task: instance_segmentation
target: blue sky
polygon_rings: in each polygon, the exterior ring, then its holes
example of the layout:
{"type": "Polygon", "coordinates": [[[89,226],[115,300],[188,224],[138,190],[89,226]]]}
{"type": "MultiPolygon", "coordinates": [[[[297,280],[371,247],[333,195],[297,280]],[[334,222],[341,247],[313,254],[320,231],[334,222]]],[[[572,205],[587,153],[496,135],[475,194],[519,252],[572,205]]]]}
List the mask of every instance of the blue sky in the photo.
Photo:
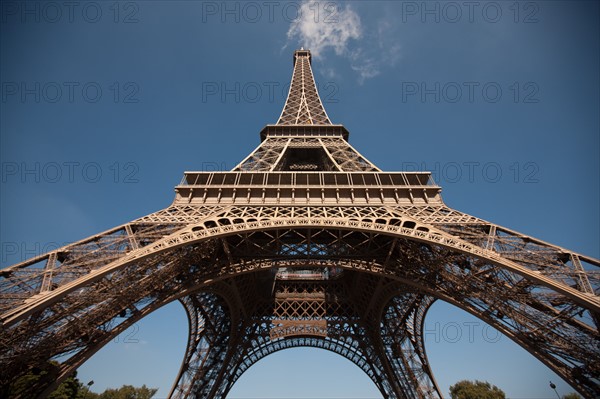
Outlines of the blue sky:
{"type": "MultiPolygon", "coordinates": [[[[350,143],[383,170],[432,170],[448,206],[595,258],[600,257],[599,3],[586,1],[476,2],[469,6],[462,2],[358,1],[332,3],[183,1],[81,2],[71,6],[55,2],[1,2],[0,55],[1,90],[0,115],[0,235],[2,267],[102,231],[168,206],[184,170],[230,170],[259,143],[258,133],[266,123],[275,123],[283,106],[291,74],[293,50],[303,45],[313,51],[313,68],[326,110],[334,123],[343,123],[350,131],[350,143]]],[[[552,398],[548,380],[555,382],[561,395],[571,389],[530,355],[477,320],[448,305],[436,303],[427,318],[427,351],[442,390],[461,379],[482,379],[498,385],[512,398],[552,398]]],[[[166,396],[183,355],[187,325],[182,308],[176,303],[159,310],[99,352],[78,371],[82,381],[94,380],[93,390],[129,384],[159,387],[158,397],[166,396]]],[[[339,356],[314,349],[295,349],[268,356],[250,369],[232,389],[231,398],[380,398],[373,384],[357,367],[339,356]]]]}

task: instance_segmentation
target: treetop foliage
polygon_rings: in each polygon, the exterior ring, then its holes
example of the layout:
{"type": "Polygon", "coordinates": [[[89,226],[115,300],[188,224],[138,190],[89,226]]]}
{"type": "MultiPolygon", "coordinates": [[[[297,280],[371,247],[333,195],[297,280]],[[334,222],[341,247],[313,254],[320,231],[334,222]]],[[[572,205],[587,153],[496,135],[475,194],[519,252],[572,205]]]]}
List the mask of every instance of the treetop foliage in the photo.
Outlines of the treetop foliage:
{"type": "Polygon", "coordinates": [[[450,394],[452,399],[505,399],[505,393],[500,389],[494,385],[492,385],[488,382],[463,380],[458,382],[450,387],[450,394]]]}

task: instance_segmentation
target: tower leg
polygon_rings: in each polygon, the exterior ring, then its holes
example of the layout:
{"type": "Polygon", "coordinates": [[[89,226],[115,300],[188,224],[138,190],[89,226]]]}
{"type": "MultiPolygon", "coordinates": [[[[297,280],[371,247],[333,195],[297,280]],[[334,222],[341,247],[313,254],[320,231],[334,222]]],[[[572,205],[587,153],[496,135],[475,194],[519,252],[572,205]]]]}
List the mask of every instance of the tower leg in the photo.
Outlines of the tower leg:
{"type": "Polygon", "coordinates": [[[435,299],[417,294],[402,294],[393,298],[387,307],[385,312],[382,316],[381,340],[387,360],[391,364],[392,378],[402,384],[409,397],[420,398],[439,398],[443,397],[434,377],[425,353],[423,332],[425,314],[435,299]]]}
{"type": "Polygon", "coordinates": [[[170,398],[184,398],[191,397],[214,398],[221,397],[216,394],[219,386],[218,376],[226,365],[225,360],[230,339],[231,327],[231,322],[226,305],[222,299],[213,293],[200,293],[185,297],[180,300],[186,311],[189,323],[189,337],[184,359],[176,381],[169,395],[170,398]]]}

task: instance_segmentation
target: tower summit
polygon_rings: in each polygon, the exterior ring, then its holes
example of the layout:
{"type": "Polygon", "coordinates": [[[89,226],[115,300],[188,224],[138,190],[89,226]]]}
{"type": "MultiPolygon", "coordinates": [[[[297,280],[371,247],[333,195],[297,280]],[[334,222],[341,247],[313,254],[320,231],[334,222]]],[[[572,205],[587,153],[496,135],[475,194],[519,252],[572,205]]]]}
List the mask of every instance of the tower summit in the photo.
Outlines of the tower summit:
{"type": "Polygon", "coordinates": [[[302,49],[294,52],[293,72],[288,96],[279,119],[275,125],[267,125],[260,133],[262,144],[232,170],[237,171],[365,171],[379,171],[379,169],[365,158],[347,143],[349,133],[344,126],[332,124],[323,106],[317,90],[311,67],[311,51],[302,49]]]}
{"type": "Polygon", "coordinates": [[[424,348],[424,321],[428,308],[437,300],[449,302],[491,325],[539,359],[587,398],[600,397],[600,331],[600,260],[559,247],[447,207],[428,172],[383,172],[349,145],[347,129],[331,123],[319,98],[311,68],[310,50],[296,50],[289,94],[277,123],[263,128],[259,146],[230,172],[185,172],[172,204],[165,209],[15,265],[0,271],[0,396],[7,396],[16,380],[33,370],[45,370],[29,393],[44,396],[106,344],[137,321],[170,302],[179,301],[187,312],[189,333],[185,356],[169,397],[224,398],[241,375],[258,360],[282,349],[305,346],[321,348],[340,354],[356,364],[372,379],[384,398],[442,398],[424,348]],[[65,359],[59,367],[51,366],[48,359],[65,359]]]}
{"type": "Polygon", "coordinates": [[[288,96],[284,107],[276,125],[332,125],[324,109],[316,87],[311,67],[311,54],[309,50],[297,50],[294,54],[294,67],[288,96]]]}

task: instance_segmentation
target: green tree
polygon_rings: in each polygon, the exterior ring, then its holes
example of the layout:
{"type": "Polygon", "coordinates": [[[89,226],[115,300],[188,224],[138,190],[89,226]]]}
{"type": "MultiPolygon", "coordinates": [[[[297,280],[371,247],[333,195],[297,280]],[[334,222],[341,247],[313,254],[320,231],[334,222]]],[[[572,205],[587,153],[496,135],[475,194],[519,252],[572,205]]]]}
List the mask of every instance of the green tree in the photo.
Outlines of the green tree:
{"type": "Polygon", "coordinates": [[[68,378],[59,385],[57,389],[48,396],[49,399],[74,399],[78,398],[82,387],[82,385],[76,377],[76,372],[74,375],[68,378]]]}
{"type": "MultiPolygon", "coordinates": [[[[47,397],[50,399],[150,399],[158,390],[144,386],[140,387],[134,387],[129,385],[125,385],[117,389],[106,389],[103,393],[99,394],[90,391],[88,386],[86,386],[79,381],[75,373],[61,383],[54,392],[47,397]]],[[[39,393],[38,391],[39,387],[38,383],[48,380],[52,381],[58,373],[59,362],[51,361],[45,364],[42,368],[35,368],[15,380],[7,386],[0,389],[0,397],[27,399],[35,399],[39,393]]]]}
{"type": "MultiPolygon", "coordinates": [[[[60,365],[57,361],[49,361],[39,367],[33,367],[25,374],[12,381],[0,391],[0,396],[13,397],[18,397],[21,399],[31,399],[36,398],[39,393],[40,386],[42,387],[55,380],[58,374],[60,365]]],[[[58,386],[56,390],[48,396],[51,399],[76,399],[81,386],[79,381],[76,377],[75,373],[58,386]]]]}
{"type": "Polygon", "coordinates": [[[582,399],[580,395],[574,392],[570,393],[565,395],[563,395],[562,399],[582,399]]]}
{"type": "Polygon", "coordinates": [[[450,394],[452,399],[505,399],[505,393],[497,387],[492,385],[488,382],[477,381],[471,382],[473,381],[462,380],[450,387],[450,394]]]}
{"type": "Polygon", "coordinates": [[[157,391],[157,389],[149,388],[144,385],[142,387],[138,388],[129,385],[125,385],[118,389],[108,389],[98,396],[99,399],[150,399],[157,391]]]}
{"type": "Polygon", "coordinates": [[[76,397],[76,399],[97,399],[99,398],[99,394],[90,391],[90,387],[93,383],[93,381],[92,381],[86,385],[80,383],[80,389],[76,397]]]}
{"type": "Polygon", "coordinates": [[[25,399],[32,399],[36,396],[33,392],[29,392],[31,387],[37,383],[41,377],[41,372],[30,372],[22,376],[11,382],[8,386],[4,387],[2,392],[0,396],[9,397],[19,397],[25,399]]]}

